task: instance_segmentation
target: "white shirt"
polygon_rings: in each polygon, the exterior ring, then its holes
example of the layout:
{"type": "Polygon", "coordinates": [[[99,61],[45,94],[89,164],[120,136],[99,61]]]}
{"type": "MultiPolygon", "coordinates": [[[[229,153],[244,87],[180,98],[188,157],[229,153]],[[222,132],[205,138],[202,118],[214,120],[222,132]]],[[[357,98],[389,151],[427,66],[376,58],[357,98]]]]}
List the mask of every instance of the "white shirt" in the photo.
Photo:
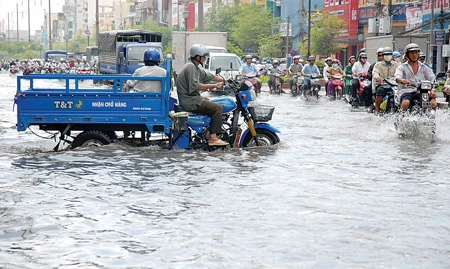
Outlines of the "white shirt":
{"type": "MultiPolygon", "coordinates": [[[[129,91],[133,88],[133,91],[142,92],[162,92],[162,85],[161,81],[128,80],[124,87],[124,91],[129,91]]],[[[135,70],[132,76],[135,77],[149,76],[150,77],[166,77],[166,70],[160,67],[156,66],[144,66],[135,70]]]]}
{"type": "MultiPolygon", "coordinates": [[[[363,65],[362,64],[360,61],[358,61],[353,65],[352,70],[352,72],[357,74],[357,75],[361,73],[368,72],[369,66],[370,68],[370,64],[371,63],[367,62],[363,65]]],[[[354,76],[353,78],[358,78],[354,76]]]]}

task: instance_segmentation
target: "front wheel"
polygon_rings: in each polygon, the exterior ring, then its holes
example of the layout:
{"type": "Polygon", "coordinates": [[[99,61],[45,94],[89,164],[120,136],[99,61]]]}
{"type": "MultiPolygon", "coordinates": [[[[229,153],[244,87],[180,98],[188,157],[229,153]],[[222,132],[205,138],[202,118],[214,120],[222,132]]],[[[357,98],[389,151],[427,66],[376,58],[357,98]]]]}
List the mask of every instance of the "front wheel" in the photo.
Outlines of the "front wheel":
{"type": "Polygon", "coordinates": [[[89,130],[81,133],[75,137],[71,145],[72,150],[73,149],[79,147],[98,147],[112,143],[112,139],[111,138],[108,134],[98,130],[89,130]]]}
{"type": "Polygon", "coordinates": [[[276,144],[280,141],[277,135],[274,133],[266,129],[256,129],[256,133],[257,133],[256,137],[254,137],[253,138],[250,132],[248,132],[243,142],[243,147],[247,147],[266,146],[270,146],[276,144]],[[256,143],[257,140],[258,144],[258,146],[256,143]]]}

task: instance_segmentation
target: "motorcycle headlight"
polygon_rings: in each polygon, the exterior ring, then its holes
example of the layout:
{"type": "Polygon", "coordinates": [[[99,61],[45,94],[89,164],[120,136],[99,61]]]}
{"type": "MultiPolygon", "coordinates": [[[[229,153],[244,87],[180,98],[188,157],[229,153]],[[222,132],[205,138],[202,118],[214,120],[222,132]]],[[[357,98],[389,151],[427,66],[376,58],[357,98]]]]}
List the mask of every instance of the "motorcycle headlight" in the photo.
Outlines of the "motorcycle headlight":
{"type": "Polygon", "coordinates": [[[421,89],[427,90],[431,90],[432,89],[432,85],[431,82],[427,81],[423,82],[421,84],[421,89]]]}

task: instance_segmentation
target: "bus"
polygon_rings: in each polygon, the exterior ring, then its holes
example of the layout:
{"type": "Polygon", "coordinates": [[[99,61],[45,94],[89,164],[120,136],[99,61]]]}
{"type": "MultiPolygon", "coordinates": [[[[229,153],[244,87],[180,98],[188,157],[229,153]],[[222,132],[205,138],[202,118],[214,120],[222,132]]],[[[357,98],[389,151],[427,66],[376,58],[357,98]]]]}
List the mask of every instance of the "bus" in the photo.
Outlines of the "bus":
{"type": "Polygon", "coordinates": [[[47,61],[57,61],[59,62],[62,57],[66,62],[68,59],[68,52],[64,50],[46,50],[44,53],[44,59],[47,61]]]}

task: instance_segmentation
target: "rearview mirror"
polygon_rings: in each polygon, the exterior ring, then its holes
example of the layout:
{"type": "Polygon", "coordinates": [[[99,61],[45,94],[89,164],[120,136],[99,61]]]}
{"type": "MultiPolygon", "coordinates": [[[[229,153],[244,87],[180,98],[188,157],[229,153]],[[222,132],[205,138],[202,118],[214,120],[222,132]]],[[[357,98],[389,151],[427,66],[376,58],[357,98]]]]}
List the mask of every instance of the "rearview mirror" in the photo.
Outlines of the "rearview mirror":
{"type": "Polygon", "coordinates": [[[221,67],[220,67],[216,69],[216,75],[220,74],[221,72],[221,67]]]}

